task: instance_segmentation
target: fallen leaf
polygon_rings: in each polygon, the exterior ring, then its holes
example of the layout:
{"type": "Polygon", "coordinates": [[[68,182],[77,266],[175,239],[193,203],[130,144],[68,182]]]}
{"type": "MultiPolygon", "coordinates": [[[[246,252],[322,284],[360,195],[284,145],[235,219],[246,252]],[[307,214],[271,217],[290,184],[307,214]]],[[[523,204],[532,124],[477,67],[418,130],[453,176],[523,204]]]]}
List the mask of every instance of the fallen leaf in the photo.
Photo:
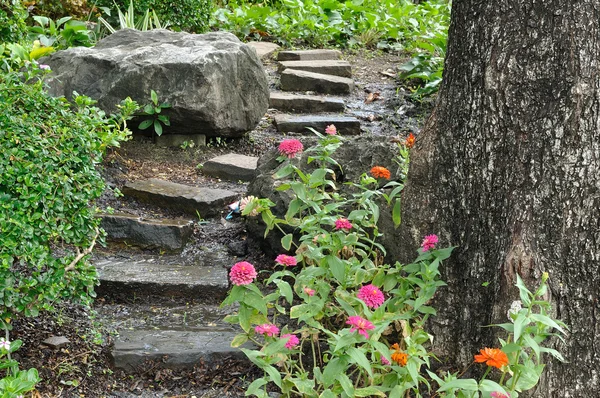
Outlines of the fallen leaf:
{"type": "Polygon", "coordinates": [[[369,93],[365,101],[365,103],[370,103],[379,99],[380,99],[380,93],[378,92],[371,92],[373,93],[369,93]]]}

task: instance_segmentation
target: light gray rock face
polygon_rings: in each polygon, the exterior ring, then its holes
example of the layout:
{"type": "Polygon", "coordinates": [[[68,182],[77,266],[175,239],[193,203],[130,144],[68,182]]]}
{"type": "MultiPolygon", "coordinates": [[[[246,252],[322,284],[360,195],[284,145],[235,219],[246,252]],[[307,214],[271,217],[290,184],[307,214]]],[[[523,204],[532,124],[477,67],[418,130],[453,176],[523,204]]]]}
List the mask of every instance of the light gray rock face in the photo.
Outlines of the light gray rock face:
{"type": "MultiPolygon", "coordinates": [[[[341,170],[336,170],[336,185],[340,193],[349,194],[357,192],[354,187],[343,183],[351,181],[357,183],[363,173],[368,173],[373,166],[383,166],[390,170],[392,180],[400,180],[400,170],[395,160],[398,155],[397,145],[389,141],[389,137],[374,136],[362,137],[347,138],[343,144],[332,156],[341,166],[341,170]]],[[[291,201],[294,197],[292,190],[276,190],[279,186],[290,181],[283,179],[274,179],[273,177],[279,169],[285,166],[286,162],[280,163],[276,160],[280,153],[273,149],[260,158],[257,171],[257,177],[249,185],[247,194],[257,197],[270,199],[276,205],[271,209],[277,217],[284,217],[291,201]]],[[[270,232],[266,239],[262,241],[265,229],[264,224],[259,217],[246,217],[246,224],[249,235],[261,240],[262,248],[268,253],[275,255],[282,252],[281,243],[282,234],[276,230],[270,232]]],[[[384,202],[378,202],[380,207],[379,228],[383,236],[379,242],[385,246],[389,254],[396,247],[399,235],[393,224],[391,214],[393,209],[384,202]]],[[[292,161],[305,173],[314,171],[314,163],[307,165],[307,159],[311,154],[305,151],[300,159],[292,161]]],[[[294,229],[288,229],[285,233],[294,233],[294,229]]],[[[305,148],[311,147],[305,140],[305,148]]]]}
{"type": "Polygon", "coordinates": [[[134,197],[144,202],[166,207],[186,213],[195,216],[199,215],[204,218],[218,215],[227,205],[239,198],[239,194],[235,192],[222,189],[200,188],[152,178],[147,180],[141,180],[128,183],[122,189],[123,194],[134,197]]]}
{"type": "Polygon", "coordinates": [[[157,91],[161,102],[166,101],[173,106],[164,112],[170,117],[171,125],[167,131],[182,134],[204,134],[208,136],[237,137],[254,128],[267,111],[269,96],[267,78],[261,62],[255,51],[238,40],[234,35],[224,32],[216,32],[199,35],[164,30],[140,31],[126,29],[118,31],[99,42],[94,48],[76,47],[56,53],[40,61],[51,66],[53,72],[47,80],[50,94],[70,97],[73,91],[87,95],[98,101],[99,107],[111,112],[116,110],[116,105],[128,96],[142,104],[149,102],[151,90],[157,91]]]}
{"type": "Polygon", "coordinates": [[[355,135],[360,134],[360,121],[353,117],[329,115],[325,116],[305,115],[296,116],[284,115],[277,115],[274,120],[279,132],[302,132],[311,133],[306,127],[311,127],[322,133],[328,125],[334,124],[339,134],[344,135],[355,135]]]}
{"type": "Polygon", "coordinates": [[[325,94],[350,94],[354,88],[354,81],[349,78],[291,69],[286,69],[281,74],[280,81],[282,90],[287,91],[313,91],[325,94]]]}
{"type": "Polygon", "coordinates": [[[267,42],[253,42],[255,41],[246,43],[249,47],[254,48],[260,58],[264,60],[270,58],[276,50],[277,50],[281,47],[275,43],[267,42]]]}
{"type": "Polygon", "coordinates": [[[311,72],[344,77],[348,78],[352,77],[351,65],[348,61],[336,60],[318,60],[314,61],[282,61],[279,65],[278,72],[280,73],[287,69],[303,70],[311,72]]]}
{"type": "Polygon", "coordinates": [[[209,365],[225,357],[233,357],[244,360],[245,356],[239,348],[233,348],[229,345],[237,333],[230,330],[221,330],[214,328],[201,331],[161,330],[121,330],[111,353],[115,367],[131,371],[139,370],[146,360],[153,360],[159,362],[161,367],[170,369],[183,368],[190,369],[199,364],[201,360],[209,365]]]}
{"type": "Polygon", "coordinates": [[[258,158],[255,157],[231,153],[213,158],[205,162],[202,168],[202,172],[207,175],[231,181],[251,181],[254,177],[257,166],[258,158]]]}
{"type": "Polygon", "coordinates": [[[314,49],[312,50],[297,50],[283,51],[279,52],[277,60],[280,61],[298,61],[321,60],[335,60],[341,58],[341,52],[337,50],[327,49],[314,49]]]}
{"type": "Polygon", "coordinates": [[[306,95],[302,95],[280,92],[271,92],[270,97],[270,107],[278,110],[285,111],[302,113],[321,112],[343,112],[345,108],[344,101],[340,98],[327,97],[323,96],[306,95]]]}
{"type": "Polygon", "coordinates": [[[193,232],[193,225],[192,221],[186,220],[144,220],[139,217],[126,214],[100,214],[101,222],[101,226],[107,233],[108,239],[116,241],[121,241],[145,248],[158,248],[173,251],[182,250],[193,232]]]}

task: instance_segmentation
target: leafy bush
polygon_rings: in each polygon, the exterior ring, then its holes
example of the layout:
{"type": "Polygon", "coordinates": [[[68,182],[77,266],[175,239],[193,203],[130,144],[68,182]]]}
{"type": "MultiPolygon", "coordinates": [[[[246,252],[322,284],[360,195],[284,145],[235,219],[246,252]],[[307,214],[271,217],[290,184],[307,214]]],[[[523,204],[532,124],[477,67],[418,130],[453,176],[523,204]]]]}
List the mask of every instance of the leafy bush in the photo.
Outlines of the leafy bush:
{"type": "Polygon", "coordinates": [[[87,0],[40,0],[32,3],[31,12],[34,15],[46,16],[52,19],[59,19],[66,16],[71,16],[80,19],[86,19],[90,12],[91,8],[87,0]]]}
{"type": "Polygon", "coordinates": [[[433,0],[420,4],[415,4],[409,0],[366,0],[362,1],[316,0],[286,0],[257,3],[243,0],[229,2],[214,10],[211,22],[212,28],[228,30],[243,38],[250,36],[271,36],[273,40],[287,46],[302,44],[313,46],[334,45],[345,47],[353,47],[374,43],[381,48],[411,49],[413,40],[440,29],[446,32],[448,27],[450,6],[446,0],[433,0]]]}
{"type": "MultiPolygon", "coordinates": [[[[277,227],[284,234],[280,246],[290,254],[280,254],[274,259],[276,270],[268,273],[263,290],[258,287],[256,268],[244,260],[231,267],[230,276],[233,287],[223,305],[238,303],[239,310],[225,320],[239,325],[243,331],[230,343],[236,348],[251,340],[254,346],[241,348],[248,358],[265,373],[248,386],[246,395],[268,398],[267,383],[273,383],[286,397],[297,396],[316,398],[353,397],[421,397],[424,391],[439,397],[517,397],[519,392],[535,387],[544,368],[542,353],[548,353],[562,360],[559,353],[541,344],[557,330],[564,334],[562,322],[553,320],[548,314],[550,306],[543,298],[547,291],[547,274],[543,277],[541,286],[532,294],[518,277],[521,302],[513,307],[508,315],[511,322],[499,326],[508,332],[508,338],[500,340],[501,348],[485,348],[473,359],[488,366],[481,380],[463,379],[456,373],[446,373],[442,378],[429,370],[435,357],[428,349],[433,338],[425,331],[426,320],[437,313],[430,304],[438,288],[446,284],[439,279],[442,261],[450,256],[452,248],[439,248],[437,235],[426,235],[415,261],[409,264],[384,264],[385,249],[377,241],[380,203],[392,207],[394,222],[399,223],[398,196],[403,187],[402,182],[389,181],[390,171],[379,165],[361,176],[358,184],[350,182],[350,194],[342,194],[336,182],[334,169],[341,166],[331,157],[343,140],[330,125],[317,145],[309,149],[308,162],[318,165],[309,173],[300,169],[295,156],[304,149],[298,140],[283,140],[279,147],[281,165],[274,176],[282,180],[277,189],[290,192],[291,199],[285,216],[279,218],[271,212],[271,200],[249,197],[239,202],[244,216],[263,218],[267,233],[277,227]],[[436,395],[430,393],[436,382],[438,386],[436,395]],[[284,233],[291,227],[295,233],[284,233]]],[[[408,150],[414,140],[410,137],[400,148],[399,162],[404,170],[409,158],[408,150]]]]}
{"type": "Polygon", "coordinates": [[[128,136],[128,131],[118,127],[138,106],[130,100],[124,103],[121,116],[108,117],[99,109],[94,107],[91,98],[75,95],[75,104],[71,104],[63,98],[54,98],[45,93],[41,76],[48,67],[31,62],[23,72],[10,71],[0,75],[0,146],[3,150],[0,156],[0,268],[0,326],[8,330],[12,319],[18,316],[36,316],[40,311],[53,308],[53,304],[61,300],[74,299],[87,303],[94,295],[94,287],[97,282],[96,269],[86,260],[99,235],[99,220],[94,217],[95,211],[90,205],[104,190],[104,182],[96,169],[107,147],[117,145],[128,136]]]}
{"type": "Polygon", "coordinates": [[[0,43],[7,42],[9,43],[14,42],[19,42],[24,38],[27,31],[25,20],[27,17],[27,13],[19,0],[0,0],[0,43]]]}
{"type": "MultiPolygon", "coordinates": [[[[174,30],[181,30],[196,33],[202,33],[208,30],[210,15],[212,4],[211,0],[181,0],[177,1],[161,0],[142,0],[134,2],[135,15],[144,15],[147,10],[154,10],[162,23],[167,25],[174,30]]],[[[129,5],[129,0],[97,0],[96,6],[105,10],[111,10],[112,17],[107,19],[113,26],[118,22],[115,17],[116,13],[116,9],[127,9],[129,5]]]]}

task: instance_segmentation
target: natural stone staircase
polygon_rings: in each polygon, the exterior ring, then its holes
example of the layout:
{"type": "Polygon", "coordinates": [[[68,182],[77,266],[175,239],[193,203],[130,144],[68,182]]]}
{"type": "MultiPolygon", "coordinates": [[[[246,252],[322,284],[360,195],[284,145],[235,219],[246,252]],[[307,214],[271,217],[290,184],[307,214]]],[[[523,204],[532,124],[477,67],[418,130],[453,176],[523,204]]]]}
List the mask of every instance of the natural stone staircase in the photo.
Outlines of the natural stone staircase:
{"type": "MultiPolygon", "coordinates": [[[[99,308],[99,314],[119,332],[112,351],[115,366],[130,371],[140,371],[147,366],[147,360],[166,368],[189,368],[227,357],[244,358],[240,351],[229,346],[238,330],[223,321],[226,311],[217,307],[229,290],[228,269],[243,256],[244,250],[233,244],[228,247],[218,244],[203,248],[192,256],[185,256],[195,222],[208,223],[208,229],[226,221],[221,217],[227,212],[227,205],[240,199],[241,193],[226,189],[195,187],[152,178],[127,183],[121,190],[126,197],[186,215],[179,219],[145,219],[129,214],[101,214],[103,227],[107,232],[109,241],[126,242],[126,247],[111,242],[107,253],[96,255],[94,261],[99,273],[100,283],[97,292],[104,303],[99,308]],[[155,254],[139,251],[137,247],[154,250],[155,254]]],[[[284,113],[275,115],[274,122],[280,132],[305,133],[308,126],[323,132],[327,125],[335,124],[340,134],[360,135],[360,120],[344,115],[345,99],[336,95],[349,95],[354,89],[350,63],[339,60],[341,53],[336,50],[311,50],[306,51],[281,51],[278,55],[282,91],[271,92],[270,107],[284,113]]],[[[230,153],[205,161],[201,172],[208,176],[235,182],[252,180],[256,172],[258,158],[230,153]]],[[[265,58],[274,50],[272,46],[257,46],[257,52],[265,58]]]]}
{"type": "MultiPolygon", "coordinates": [[[[228,358],[245,359],[241,351],[230,346],[232,339],[239,331],[222,320],[226,313],[218,307],[227,294],[229,287],[228,268],[238,261],[239,248],[232,249],[216,243],[194,248],[193,255],[186,254],[186,245],[190,241],[195,220],[190,219],[156,219],[148,220],[128,214],[101,214],[102,225],[106,230],[110,244],[108,252],[96,255],[94,262],[99,274],[100,285],[96,290],[103,303],[98,309],[102,318],[118,332],[111,354],[115,366],[129,372],[141,372],[150,365],[169,369],[190,368],[228,358]],[[160,254],[149,254],[139,248],[158,250],[160,254]],[[113,242],[126,242],[125,247],[113,242]]],[[[122,189],[123,194],[143,203],[147,203],[202,218],[201,222],[215,225],[223,222],[222,216],[230,203],[240,199],[241,194],[228,190],[196,187],[155,179],[128,182],[122,189]]],[[[207,161],[205,172],[230,181],[250,180],[254,175],[258,158],[241,155],[229,154],[207,161]]]]}
{"type": "Polygon", "coordinates": [[[303,50],[301,51],[282,51],[278,53],[280,80],[280,89],[284,92],[272,92],[270,98],[270,107],[279,111],[294,113],[294,115],[284,113],[275,115],[274,122],[278,131],[285,133],[308,133],[307,126],[323,132],[328,125],[334,124],[339,134],[346,135],[353,135],[360,134],[360,122],[356,117],[343,115],[345,108],[344,99],[339,97],[351,94],[355,88],[350,63],[339,59],[342,54],[336,50],[303,50]],[[312,93],[325,94],[317,96],[312,93]],[[301,94],[307,92],[311,94],[301,94]]]}

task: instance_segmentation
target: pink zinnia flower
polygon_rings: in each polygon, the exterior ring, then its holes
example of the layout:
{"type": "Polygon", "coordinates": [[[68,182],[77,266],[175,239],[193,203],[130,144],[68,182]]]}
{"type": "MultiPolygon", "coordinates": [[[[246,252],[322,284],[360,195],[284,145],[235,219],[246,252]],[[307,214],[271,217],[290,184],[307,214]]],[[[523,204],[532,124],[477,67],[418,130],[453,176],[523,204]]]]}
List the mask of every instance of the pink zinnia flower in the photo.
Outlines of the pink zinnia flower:
{"type": "Polygon", "coordinates": [[[241,285],[247,285],[253,282],[257,275],[256,271],[253,265],[248,262],[244,261],[236,263],[231,269],[230,272],[230,279],[234,285],[240,286],[241,285]]]}
{"type": "Polygon", "coordinates": [[[435,246],[438,242],[438,239],[437,235],[433,234],[431,235],[426,235],[424,239],[421,246],[422,247],[424,252],[425,252],[431,249],[435,248],[435,246]]]}
{"type": "Polygon", "coordinates": [[[359,316],[350,316],[346,323],[353,326],[352,327],[349,332],[357,331],[366,338],[369,338],[367,331],[375,328],[373,324],[369,321],[359,316]]]}
{"type": "Polygon", "coordinates": [[[342,229],[347,230],[353,229],[352,228],[353,226],[352,225],[347,219],[341,218],[335,221],[335,229],[338,230],[342,229]]]}
{"type": "Polygon", "coordinates": [[[390,363],[382,354],[380,357],[380,360],[382,364],[388,366],[386,365],[390,365],[390,363]]]}
{"type": "Polygon", "coordinates": [[[366,303],[368,307],[373,308],[378,308],[385,301],[385,297],[379,288],[371,284],[362,287],[358,292],[357,297],[362,300],[366,303]]]}
{"type": "Polygon", "coordinates": [[[491,392],[490,395],[493,398],[510,398],[507,395],[500,392],[491,392]]]}
{"type": "Polygon", "coordinates": [[[285,334],[281,336],[281,339],[288,339],[286,344],[285,345],[286,348],[291,349],[295,348],[299,343],[299,340],[297,336],[293,334],[285,334]]]}
{"type": "Polygon", "coordinates": [[[337,129],[336,129],[335,125],[331,124],[333,125],[328,125],[325,130],[325,133],[329,135],[335,135],[337,133],[337,129]]]}
{"type": "Polygon", "coordinates": [[[287,156],[288,158],[292,158],[298,153],[303,152],[303,146],[301,142],[295,139],[288,139],[282,141],[279,145],[278,149],[281,155],[287,156]]]}
{"type": "Polygon", "coordinates": [[[293,266],[297,265],[297,261],[295,257],[283,254],[281,254],[277,256],[275,260],[277,264],[288,266],[293,266]]]}
{"type": "Polygon", "coordinates": [[[308,287],[304,287],[304,289],[303,289],[305,293],[309,296],[314,296],[315,292],[315,290],[308,287]]]}
{"type": "Polygon", "coordinates": [[[255,332],[264,335],[271,337],[275,336],[279,333],[279,329],[276,325],[272,324],[263,324],[261,325],[257,325],[255,328],[255,332]]]}

